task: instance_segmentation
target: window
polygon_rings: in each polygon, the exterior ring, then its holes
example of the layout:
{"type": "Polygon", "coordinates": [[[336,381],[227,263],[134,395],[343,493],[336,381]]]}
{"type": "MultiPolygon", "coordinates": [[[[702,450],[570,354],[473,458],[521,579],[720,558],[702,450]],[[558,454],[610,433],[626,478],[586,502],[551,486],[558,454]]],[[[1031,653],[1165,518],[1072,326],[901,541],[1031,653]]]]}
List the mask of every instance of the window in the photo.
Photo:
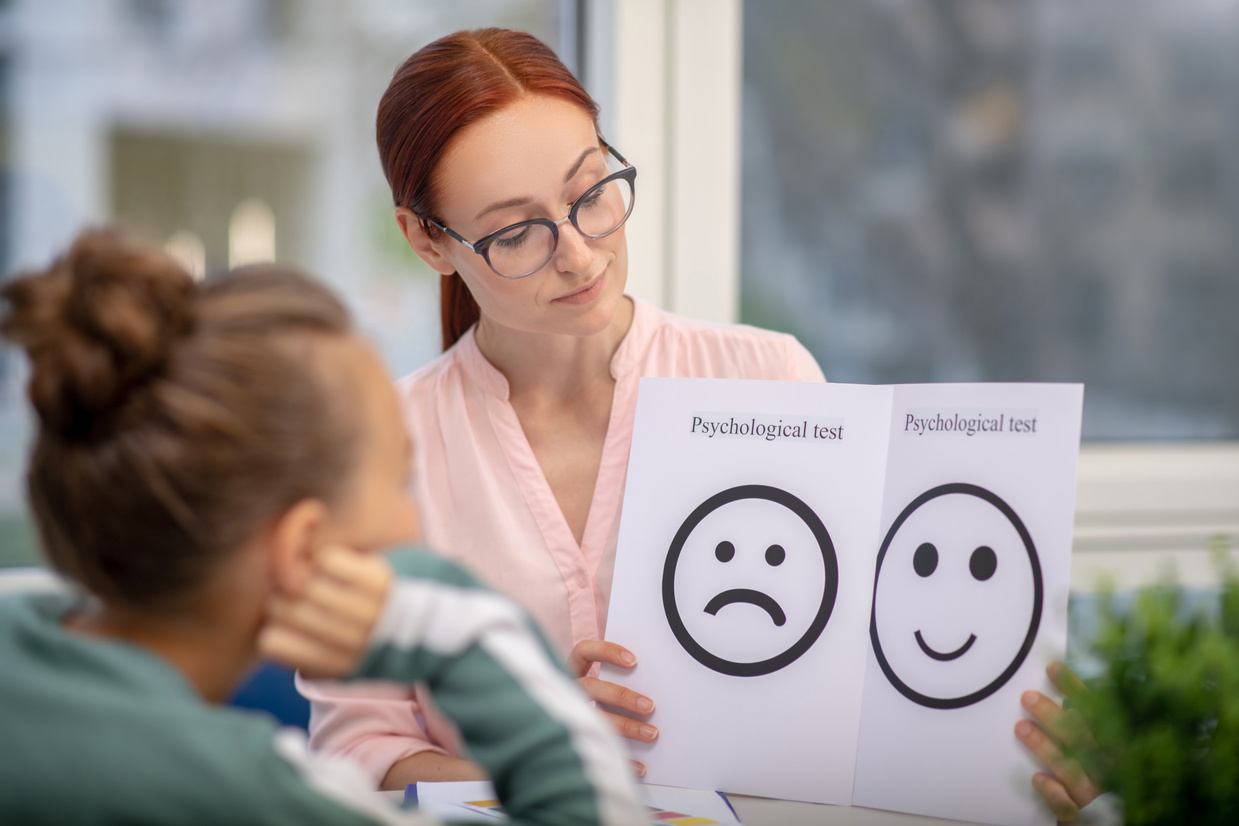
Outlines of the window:
{"type": "Polygon", "coordinates": [[[1084,381],[1086,440],[1239,439],[1239,323],[1239,110],[1232,104],[1239,85],[1239,3],[1191,0],[1167,6],[1154,0],[1040,0],[1036,3],[972,0],[920,3],[853,0],[814,4],[780,1],[745,5],[742,319],[796,332],[835,380],[870,382],[969,380],[1084,381]]]}

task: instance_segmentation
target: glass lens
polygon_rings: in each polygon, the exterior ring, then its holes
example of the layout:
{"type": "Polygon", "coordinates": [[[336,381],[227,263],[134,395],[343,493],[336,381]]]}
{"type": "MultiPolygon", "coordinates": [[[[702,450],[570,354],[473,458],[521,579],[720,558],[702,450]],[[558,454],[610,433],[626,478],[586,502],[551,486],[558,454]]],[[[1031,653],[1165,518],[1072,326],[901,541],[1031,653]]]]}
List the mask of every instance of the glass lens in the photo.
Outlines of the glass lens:
{"type": "Polygon", "coordinates": [[[633,197],[633,187],[627,179],[618,178],[601,183],[587,191],[576,204],[576,225],[583,234],[594,237],[604,236],[616,230],[626,219],[631,209],[633,197]]]}
{"type": "Polygon", "coordinates": [[[544,224],[531,224],[511,228],[493,240],[489,245],[487,251],[490,264],[495,271],[501,275],[515,277],[526,275],[540,268],[550,257],[553,251],[554,237],[550,227],[544,224]]]}

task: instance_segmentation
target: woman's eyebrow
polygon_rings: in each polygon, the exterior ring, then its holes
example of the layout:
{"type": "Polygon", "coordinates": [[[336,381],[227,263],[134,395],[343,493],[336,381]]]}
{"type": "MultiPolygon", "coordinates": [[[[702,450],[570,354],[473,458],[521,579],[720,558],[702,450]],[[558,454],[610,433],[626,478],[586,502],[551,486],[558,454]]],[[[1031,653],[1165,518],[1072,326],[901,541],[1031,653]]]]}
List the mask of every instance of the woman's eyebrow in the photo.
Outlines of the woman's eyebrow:
{"type": "Polygon", "coordinates": [[[476,221],[491,212],[512,207],[525,205],[531,202],[532,199],[525,197],[517,197],[489,205],[477,214],[474,219],[476,221]]]}
{"type": "Polygon", "coordinates": [[[576,161],[565,176],[564,181],[565,183],[569,181],[574,177],[590,154],[599,151],[597,146],[592,146],[583,151],[576,161]]]}
{"type": "MultiPolygon", "coordinates": [[[[532,199],[528,197],[517,197],[489,205],[474,216],[475,222],[491,212],[512,207],[521,206],[531,203],[532,199]]],[[[590,155],[599,151],[598,147],[593,146],[584,150],[571,167],[563,179],[565,183],[569,182],[577,173],[590,155]]]]}

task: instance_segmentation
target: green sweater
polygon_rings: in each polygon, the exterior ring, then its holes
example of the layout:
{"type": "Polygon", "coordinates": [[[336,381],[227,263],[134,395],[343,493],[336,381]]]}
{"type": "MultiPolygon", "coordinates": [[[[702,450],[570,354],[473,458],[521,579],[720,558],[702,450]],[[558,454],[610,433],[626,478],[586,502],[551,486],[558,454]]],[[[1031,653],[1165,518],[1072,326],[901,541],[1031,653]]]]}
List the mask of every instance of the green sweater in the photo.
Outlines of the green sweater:
{"type": "MultiPolygon", "coordinates": [[[[263,715],[205,703],[179,672],[149,650],[127,643],[87,637],[65,630],[62,621],[82,600],[66,594],[20,594],[0,598],[0,824],[257,824],[311,826],[316,824],[433,823],[429,816],[397,808],[377,794],[364,774],[351,764],[308,756],[301,731],[278,728],[263,715]]],[[[428,553],[412,551],[391,555],[398,578],[372,637],[370,653],[354,678],[428,683],[443,711],[457,723],[473,757],[489,770],[501,800],[515,822],[546,824],[648,823],[627,763],[612,733],[558,666],[523,611],[483,588],[459,568],[428,553]]]]}

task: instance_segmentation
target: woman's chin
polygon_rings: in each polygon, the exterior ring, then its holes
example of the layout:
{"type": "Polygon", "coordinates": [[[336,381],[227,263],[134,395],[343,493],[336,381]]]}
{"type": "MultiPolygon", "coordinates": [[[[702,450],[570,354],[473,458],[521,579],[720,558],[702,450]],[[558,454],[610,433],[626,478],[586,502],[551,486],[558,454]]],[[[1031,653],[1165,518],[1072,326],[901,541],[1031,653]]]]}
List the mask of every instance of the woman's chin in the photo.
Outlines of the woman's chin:
{"type": "Polygon", "coordinates": [[[606,332],[619,322],[622,315],[621,310],[626,301],[620,285],[613,293],[609,291],[600,297],[590,309],[580,317],[578,321],[576,334],[582,336],[598,335],[606,332]]]}
{"type": "Polygon", "coordinates": [[[585,337],[605,332],[616,323],[625,300],[623,293],[623,279],[617,279],[608,271],[597,295],[586,301],[569,302],[557,300],[551,302],[550,311],[552,332],[563,333],[585,337]]]}

